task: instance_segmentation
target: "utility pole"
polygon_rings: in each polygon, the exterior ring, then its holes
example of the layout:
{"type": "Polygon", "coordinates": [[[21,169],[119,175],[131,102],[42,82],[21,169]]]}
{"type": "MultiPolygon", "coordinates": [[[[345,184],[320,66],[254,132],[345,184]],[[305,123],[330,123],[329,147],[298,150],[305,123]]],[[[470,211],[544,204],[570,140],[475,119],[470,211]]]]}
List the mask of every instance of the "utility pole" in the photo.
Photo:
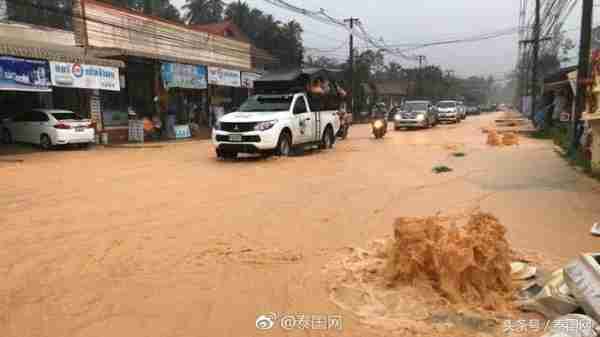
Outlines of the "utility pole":
{"type": "Polygon", "coordinates": [[[592,31],[592,26],[594,2],[593,0],[583,0],[582,9],[580,43],[578,71],[576,101],[576,105],[573,118],[572,117],[571,133],[572,137],[571,141],[570,154],[574,155],[579,143],[580,134],[579,130],[579,126],[582,113],[585,109],[585,93],[586,89],[585,84],[585,80],[589,79],[590,73],[590,62],[592,31]]]}
{"type": "Polygon", "coordinates": [[[533,54],[532,77],[532,82],[531,89],[532,87],[531,98],[531,119],[534,120],[536,102],[538,90],[538,72],[539,54],[540,36],[541,32],[540,21],[540,11],[541,7],[540,0],[536,0],[535,17],[534,27],[533,34],[533,54]]]}
{"type": "MultiPolygon", "coordinates": [[[[424,55],[418,55],[417,57],[419,62],[419,66],[417,76],[417,90],[416,96],[421,96],[422,90],[421,91],[422,81],[422,67],[424,60],[425,62],[426,56],[424,55]]],[[[421,97],[416,97],[419,98],[421,97]]]]}
{"type": "Polygon", "coordinates": [[[453,76],[455,72],[454,70],[447,70],[446,72],[447,82],[447,86],[448,86],[446,94],[448,96],[445,98],[451,98],[449,94],[451,91],[452,85],[451,81],[453,76]]]}
{"type": "Polygon", "coordinates": [[[5,0],[0,0],[0,22],[2,22],[8,20],[8,14],[7,1],[5,0]]]}
{"type": "Polygon", "coordinates": [[[349,48],[349,54],[350,70],[351,68],[350,74],[351,88],[350,109],[352,116],[355,116],[355,86],[356,88],[355,82],[354,69],[355,71],[354,52],[354,39],[353,34],[354,24],[359,22],[359,19],[351,17],[349,19],[345,19],[344,22],[349,24],[350,29],[349,48]]]}

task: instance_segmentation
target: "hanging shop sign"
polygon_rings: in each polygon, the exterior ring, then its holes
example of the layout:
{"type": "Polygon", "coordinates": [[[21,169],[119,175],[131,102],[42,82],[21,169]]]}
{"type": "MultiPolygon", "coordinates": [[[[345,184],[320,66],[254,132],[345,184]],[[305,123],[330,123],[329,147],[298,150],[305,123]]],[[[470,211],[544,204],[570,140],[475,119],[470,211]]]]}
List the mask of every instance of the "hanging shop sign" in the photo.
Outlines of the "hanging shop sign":
{"type": "Polygon", "coordinates": [[[23,91],[46,92],[51,92],[50,71],[48,63],[45,61],[32,60],[12,57],[0,57],[0,90],[9,91],[23,91]]]}
{"type": "Polygon", "coordinates": [[[241,76],[240,71],[226,69],[214,67],[208,67],[208,83],[212,85],[226,86],[233,87],[241,87],[241,76]]]}
{"type": "Polygon", "coordinates": [[[242,72],[241,77],[241,83],[242,87],[251,89],[254,88],[254,82],[260,79],[261,75],[256,73],[252,73],[242,72]]]}
{"type": "Polygon", "coordinates": [[[175,63],[162,63],[161,67],[161,71],[164,87],[168,89],[171,88],[200,89],[207,89],[207,80],[206,67],[198,65],[191,65],[175,63]]]}
{"type": "Polygon", "coordinates": [[[118,68],[91,65],[72,63],[57,62],[51,61],[50,64],[52,85],[59,87],[76,88],[102,90],[120,91],[120,78],[118,68]]]}

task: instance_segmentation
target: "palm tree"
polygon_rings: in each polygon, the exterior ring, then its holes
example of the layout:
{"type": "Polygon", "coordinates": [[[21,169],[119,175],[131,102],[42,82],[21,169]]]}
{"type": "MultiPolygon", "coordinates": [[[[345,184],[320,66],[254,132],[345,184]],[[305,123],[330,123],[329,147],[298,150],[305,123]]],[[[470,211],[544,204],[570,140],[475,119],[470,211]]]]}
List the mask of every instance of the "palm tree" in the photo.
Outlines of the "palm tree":
{"type": "Polygon", "coordinates": [[[185,22],[189,24],[202,24],[213,23],[217,22],[222,21],[224,8],[223,3],[219,0],[187,0],[183,8],[188,12],[185,15],[185,22]]]}

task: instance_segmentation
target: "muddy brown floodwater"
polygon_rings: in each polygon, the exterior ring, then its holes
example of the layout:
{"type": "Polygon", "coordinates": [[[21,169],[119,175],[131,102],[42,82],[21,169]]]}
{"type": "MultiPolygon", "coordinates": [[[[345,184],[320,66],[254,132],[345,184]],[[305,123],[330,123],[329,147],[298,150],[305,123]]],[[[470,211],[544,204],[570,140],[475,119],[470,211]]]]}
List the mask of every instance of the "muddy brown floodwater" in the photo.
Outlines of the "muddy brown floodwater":
{"type": "Polygon", "coordinates": [[[208,142],[189,142],[139,148],[123,148],[0,155],[0,337],[106,337],[159,336],[163,337],[220,336],[244,337],[263,336],[389,336],[393,333],[361,324],[356,316],[331,302],[325,266],[348,247],[364,247],[370,240],[391,235],[395,218],[433,215],[440,212],[452,213],[478,206],[497,217],[507,229],[511,246],[540,252],[564,262],[582,251],[600,249],[600,239],[588,235],[591,224],[600,218],[600,185],[573,170],[557,156],[548,142],[521,138],[518,147],[488,147],[482,130],[497,114],[470,118],[460,125],[443,125],[431,130],[391,132],[381,141],[371,139],[368,126],[353,126],[349,139],[338,144],[334,150],[285,159],[217,161],[208,142]],[[276,326],[263,332],[256,328],[257,316],[277,313],[276,326]],[[286,331],[279,325],[285,314],[296,315],[294,329],[286,331]],[[342,326],[323,327],[322,318],[341,320],[342,326]],[[435,175],[431,168],[444,165],[453,171],[435,175]],[[312,318],[312,329],[298,323],[312,318]],[[451,155],[456,151],[466,154],[462,158],[451,155]]]}

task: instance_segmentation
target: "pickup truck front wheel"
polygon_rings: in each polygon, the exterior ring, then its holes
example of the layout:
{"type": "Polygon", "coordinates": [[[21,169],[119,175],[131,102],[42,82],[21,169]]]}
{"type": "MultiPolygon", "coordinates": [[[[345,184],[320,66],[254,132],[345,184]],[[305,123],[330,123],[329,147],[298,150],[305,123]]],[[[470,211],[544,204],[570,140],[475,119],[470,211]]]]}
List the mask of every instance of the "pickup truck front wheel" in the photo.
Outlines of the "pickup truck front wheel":
{"type": "Polygon", "coordinates": [[[277,147],[276,152],[277,155],[285,157],[290,156],[292,151],[291,140],[291,138],[288,132],[282,132],[279,138],[277,147]]]}
{"type": "Polygon", "coordinates": [[[323,135],[321,143],[321,149],[331,149],[333,146],[335,140],[332,129],[329,127],[327,127],[323,135]]]}

